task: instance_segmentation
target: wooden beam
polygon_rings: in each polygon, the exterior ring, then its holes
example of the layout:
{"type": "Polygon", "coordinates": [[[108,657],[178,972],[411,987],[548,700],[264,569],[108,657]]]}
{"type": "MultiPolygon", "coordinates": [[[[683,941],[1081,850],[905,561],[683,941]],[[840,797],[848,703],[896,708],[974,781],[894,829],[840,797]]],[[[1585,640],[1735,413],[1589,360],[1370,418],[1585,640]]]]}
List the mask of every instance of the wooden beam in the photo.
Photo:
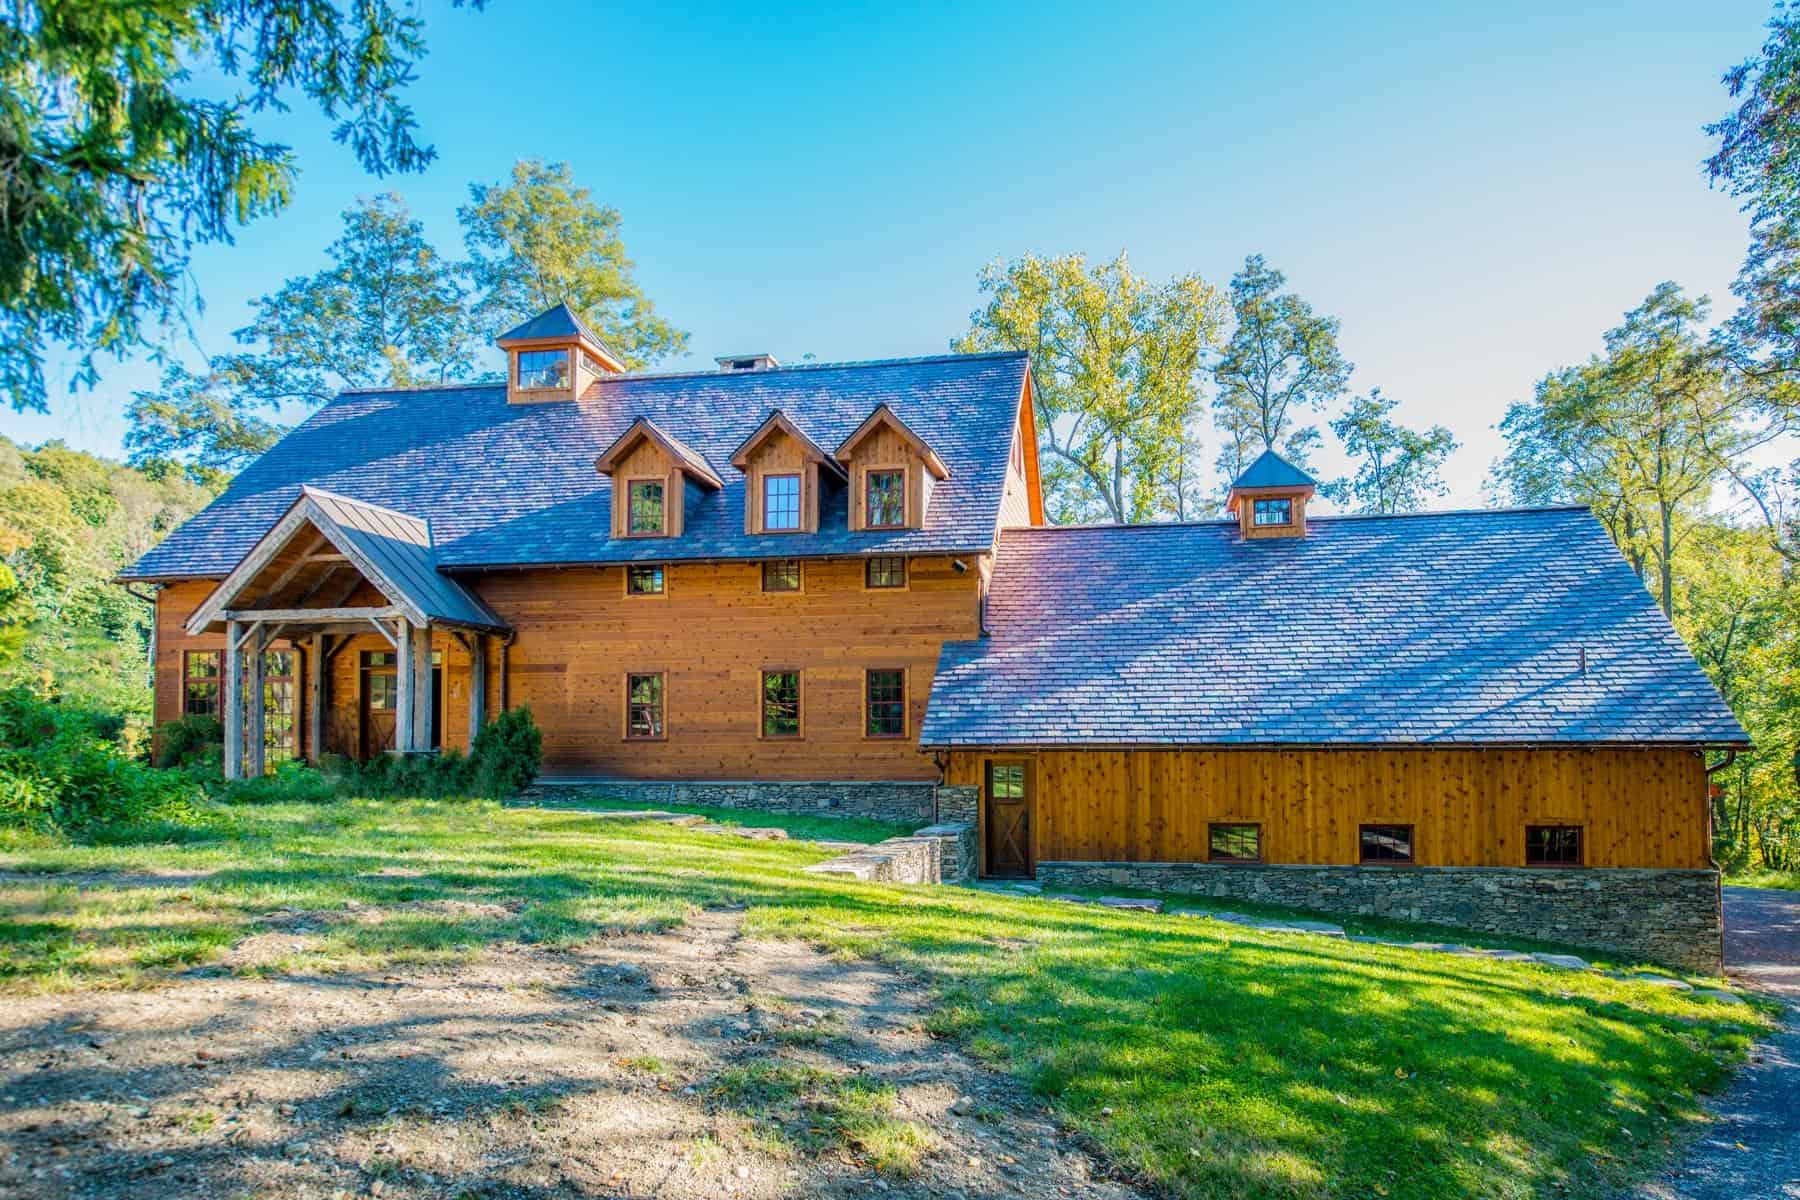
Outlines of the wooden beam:
{"type": "Polygon", "coordinates": [[[328,660],[325,647],[327,635],[322,632],[315,632],[311,635],[305,658],[308,700],[308,760],[316,765],[321,761],[325,703],[325,684],[328,660]]]}
{"type": "Polygon", "coordinates": [[[397,655],[396,672],[396,706],[394,748],[401,753],[410,751],[413,744],[413,728],[414,706],[412,691],[414,684],[414,673],[412,661],[415,646],[409,623],[403,619],[398,622],[395,641],[397,655]]]}
{"type": "MultiPolygon", "coordinates": [[[[370,618],[369,622],[388,642],[392,646],[397,648],[400,640],[394,631],[381,621],[370,618]]],[[[404,627],[404,620],[399,623],[404,627]]]]}
{"type": "Polygon", "coordinates": [[[255,779],[263,775],[265,767],[265,714],[264,651],[268,642],[258,625],[256,635],[249,640],[249,658],[245,668],[247,716],[245,724],[245,757],[244,770],[246,777],[255,779]]]}
{"type": "Polygon", "coordinates": [[[431,749],[435,707],[432,702],[432,634],[429,625],[412,626],[413,643],[412,667],[414,672],[413,701],[413,743],[409,749],[416,751],[427,751],[431,749]]]}
{"type": "Polygon", "coordinates": [[[469,749],[473,750],[475,741],[485,721],[487,670],[487,638],[478,633],[465,641],[469,646],[471,660],[468,707],[469,721],[469,749]]]}
{"type": "Polygon", "coordinates": [[[263,591],[264,596],[275,595],[307,566],[310,555],[322,545],[328,544],[323,534],[315,533],[314,537],[298,559],[279,575],[276,580],[263,591]]]}
{"type": "Polygon", "coordinates": [[[242,647],[245,635],[240,622],[228,621],[222,703],[224,760],[224,775],[227,780],[243,779],[242,751],[244,745],[242,647]]]}
{"type": "Polygon", "coordinates": [[[402,615],[402,610],[394,606],[366,607],[303,609],[265,609],[227,610],[224,615],[229,620],[306,624],[360,623],[367,620],[391,619],[402,615]]]}

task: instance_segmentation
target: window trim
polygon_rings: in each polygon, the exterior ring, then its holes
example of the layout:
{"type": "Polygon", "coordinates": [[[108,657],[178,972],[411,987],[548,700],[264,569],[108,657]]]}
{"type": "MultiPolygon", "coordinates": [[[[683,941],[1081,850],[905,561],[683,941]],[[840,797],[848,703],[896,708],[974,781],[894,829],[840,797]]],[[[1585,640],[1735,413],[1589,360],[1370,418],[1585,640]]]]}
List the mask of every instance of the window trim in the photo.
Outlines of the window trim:
{"type": "Polygon", "coordinates": [[[1370,866],[1398,866],[1417,865],[1416,825],[1409,822],[1389,821],[1359,822],[1358,829],[1358,864],[1370,866]],[[1365,831],[1376,829],[1406,829],[1408,855],[1403,859],[1371,859],[1365,856],[1363,846],[1363,836],[1365,831]]]}
{"type": "Polygon", "coordinates": [[[800,667],[767,667],[760,669],[756,681],[755,710],[758,736],[759,740],[783,742],[802,740],[805,734],[805,673],[800,667]],[[794,675],[796,686],[796,731],[792,733],[768,733],[767,716],[765,708],[766,682],[769,675],[794,675]]]}
{"type": "Polygon", "coordinates": [[[800,594],[805,591],[805,573],[804,560],[796,557],[762,559],[759,564],[759,585],[761,594],[786,596],[800,594]],[[790,562],[794,565],[795,585],[791,588],[772,588],[768,586],[769,577],[768,573],[769,567],[776,564],[790,562]]]}
{"type": "Polygon", "coordinates": [[[631,742],[662,742],[668,740],[669,696],[667,672],[660,669],[625,672],[623,676],[622,715],[622,727],[621,740],[631,742]],[[654,678],[659,680],[658,711],[661,732],[654,734],[637,734],[632,732],[631,712],[632,708],[632,684],[635,679],[654,678]]]}
{"type": "Polygon", "coordinates": [[[1256,529],[1277,529],[1291,527],[1295,522],[1295,505],[1293,496],[1266,496],[1251,498],[1251,528],[1256,529]],[[1285,505],[1285,516],[1283,520],[1265,522],[1258,519],[1258,509],[1264,505],[1285,505]]]}
{"type": "Polygon", "coordinates": [[[904,741],[910,737],[910,705],[911,695],[909,670],[905,666],[895,667],[874,666],[864,668],[862,691],[862,722],[861,731],[863,740],[883,742],[904,741]],[[885,673],[897,673],[900,677],[900,731],[893,733],[870,733],[870,676],[877,671],[885,673]]]}
{"type": "Polygon", "coordinates": [[[669,521],[670,493],[669,478],[665,475],[639,475],[626,477],[623,481],[625,490],[622,526],[623,537],[630,538],[668,537],[669,521]],[[634,531],[632,527],[632,490],[641,483],[653,483],[662,488],[661,524],[655,531],[634,531]]]}
{"type": "Polygon", "coordinates": [[[885,531],[902,530],[908,528],[908,470],[906,464],[870,464],[862,468],[861,487],[862,527],[869,531],[885,531]],[[871,478],[878,474],[896,474],[900,481],[900,518],[897,523],[889,524],[876,523],[873,519],[872,507],[869,501],[871,478]]]}
{"type": "Polygon", "coordinates": [[[863,575],[863,587],[865,591],[905,591],[910,589],[910,560],[908,556],[901,554],[893,555],[869,555],[864,558],[863,575]],[[875,584],[871,582],[871,574],[874,563],[883,559],[896,560],[900,563],[901,581],[896,584],[875,584]]]}
{"type": "Polygon", "coordinates": [[[1525,866],[1535,869],[1580,869],[1586,866],[1586,847],[1585,826],[1577,822],[1533,822],[1526,824],[1523,848],[1525,866]],[[1555,830],[1571,829],[1576,832],[1577,859],[1572,862],[1533,861],[1531,857],[1531,835],[1534,830],[1555,830]]]}
{"type": "Polygon", "coordinates": [[[1243,821],[1217,821],[1208,823],[1208,852],[1207,859],[1208,863],[1231,864],[1258,864],[1266,861],[1262,839],[1263,826],[1261,822],[1243,821]],[[1221,856],[1215,853],[1213,847],[1213,833],[1219,829],[1249,829],[1253,831],[1256,851],[1254,857],[1221,856]]]}
{"type": "Polygon", "coordinates": [[[671,573],[669,564],[664,562],[650,562],[646,563],[629,563],[624,566],[622,573],[622,591],[625,598],[631,600],[663,599],[667,597],[671,573]],[[660,570],[661,586],[657,591],[634,591],[630,585],[633,570],[660,570]]]}
{"type": "Polygon", "coordinates": [[[758,478],[759,529],[761,533],[775,535],[795,534],[805,532],[806,520],[806,497],[805,476],[803,472],[782,470],[761,472],[758,478]],[[779,479],[791,479],[795,481],[795,524],[791,527],[773,528],[769,522],[768,490],[770,482],[779,479]]]}
{"type": "Polygon", "coordinates": [[[222,705],[224,686],[224,651],[220,649],[184,649],[182,653],[181,668],[180,716],[199,715],[223,720],[222,705]],[[211,713],[194,714],[188,707],[190,688],[194,683],[209,684],[213,687],[213,709],[211,713]],[[203,676],[196,678],[190,673],[190,659],[198,655],[212,655],[216,663],[216,673],[209,677],[203,676]]]}
{"type": "Polygon", "coordinates": [[[264,651],[262,676],[264,691],[265,763],[271,767],[284,761],[301,759],[301,732],[303,704],[300,655],[298,649],[290,645],[285,651],[271,646],[264,651]],[[283,714],[268,704],[270,684],[287,683],[290,711],[283,714]],[[271,714],[285,716],[288,721],[285,739],[271,743],[268,718],[271,714]],[[278,654],[287,655],[290,666],[286,674],[274,674],[270,672],[268,659],[278,654]]]}

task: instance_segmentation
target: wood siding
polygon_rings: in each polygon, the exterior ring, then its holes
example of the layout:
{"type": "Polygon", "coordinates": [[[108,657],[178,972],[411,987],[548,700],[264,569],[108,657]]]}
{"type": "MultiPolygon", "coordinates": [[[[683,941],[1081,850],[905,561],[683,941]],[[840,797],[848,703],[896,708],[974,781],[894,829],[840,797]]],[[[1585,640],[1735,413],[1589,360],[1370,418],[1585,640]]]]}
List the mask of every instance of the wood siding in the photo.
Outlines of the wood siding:
{"type": "Polygon", "coordinates": [[[1417,866],[1523,866],[1526,824],[1582,825],[1587,866],[1699,868],[1710,866],[1710,830],[1703,759],[1689,749],[1580,749],[1179,751],[1060,750],[1025,753],[955,751],[950,756],[945,782],[980,787],[988,759],[1024,759],[1029,763],[1033,856],[1036,861],[1206,861],[1209,823],[1260,823],[1265,863],[1356,864],[1360,823],[1412,824],[1417,866]]]}

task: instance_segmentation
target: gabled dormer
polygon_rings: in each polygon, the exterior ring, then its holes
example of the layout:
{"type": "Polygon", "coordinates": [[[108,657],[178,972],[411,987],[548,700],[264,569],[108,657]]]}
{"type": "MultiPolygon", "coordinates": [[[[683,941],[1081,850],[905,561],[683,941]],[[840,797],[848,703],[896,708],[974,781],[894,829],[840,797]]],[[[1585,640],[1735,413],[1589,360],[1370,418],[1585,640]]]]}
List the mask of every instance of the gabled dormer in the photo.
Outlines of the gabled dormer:
{"type": "Polygon", "coordinates": [[[507,353],[507,402],[519,404],[571,400],[579,397],[590,383],[603,376],[625,372],[625,362],[608,349],[568,305],[561,302],[509,331],[497,339],[497,345],[507,353]]]}
{"type": "Polygon", "coordinates": [[[827,475],[842,481],[846,473],[816,442],[780,410],[773,411],[732,455],[731,464],[744,473],[746,481],[745,534],[813,533],[819,529],[821,477],[827,475]]]}
{"type": "Polygon", "coordinates": [[[880,404],[836,450],[834,457],[847,473],[850,485],[849,526],[854,532],[923,528],[934,484],[949,477],[949,471],[934,449],[913,431],[885,404],[880,404]]]}
{"type": "Polygon", "coordinates": [[[596,461],[596,469],[612,481],[611,533],[614,538],[676,537],[682,533],[687,506],[706,492],[722,489],[723,482],[704,457],[648,420],[640,416],[596,461]]]}
{"type": "Polygon", "coordinates": [[[1271,450],[1266,450],[1232,483],[1226,502],[1226,511],[1238,517],[1242,536],[1248,539],[1305,537],[1305,504],[1315,494],[1316,484],[1312,478],[1271,450]]]}

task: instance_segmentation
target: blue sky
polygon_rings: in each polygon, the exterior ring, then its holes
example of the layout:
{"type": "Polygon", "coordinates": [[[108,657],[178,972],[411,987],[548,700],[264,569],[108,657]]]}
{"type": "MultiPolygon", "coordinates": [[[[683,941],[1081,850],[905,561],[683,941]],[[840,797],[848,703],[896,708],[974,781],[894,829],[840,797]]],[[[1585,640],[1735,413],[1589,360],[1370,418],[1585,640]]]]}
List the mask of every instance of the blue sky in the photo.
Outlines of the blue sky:
{"type": "MultiPolygon", "coordinates": [[[[1655,4],[1123,6],[1130,11],[1044,4],[1018,8],[596,6],[503,0],[478,13],[423,0],[431,48],[411,99],[440,159],[425,174],[379,182],[361,174],[318,117],[299,109],[262,125],[297,148],[304,171],[291,209],[196,257],[194,277],[208,304],[186,355],[225,350],[254,297],[320,265],[343,208],[360,193],[400,191],[447,254],[461,251],[453,213],[471,180],[498,180],[520,156],[567,160],[601,200],[619,208],[640,280],[663,312],[693,336],[689,366],[750,349],[837,359],[941,352],[978,305],[977,270],[996,256],[1080,251],[1101,259],[1124,249],[1152,277],[1193,270],[1223,285],[1247,253],[1263,252],[1318,309],[1338,316],[1357,391],[1380,385],[1412,423],[1444,422],[1464,444],[1449,469],[1453,503],[1477,503],[1503,407],[1550,367],[1587,356],[1618,317],[1664,277],[1711,294],[1722,309],[1745,242],[1745,221],[1730,198],[1708,190],[1698,168],[1709,147],[1700,127],[1728,107],[1718,75],[1758,47],[1766,3],[1655,4]]],[[[129,389],[155,381],[154,367],[108,365],[99,391],[70,395],[54,381],[52,414],[0,417],[9,435],[117,454],[129,389]]]]}

